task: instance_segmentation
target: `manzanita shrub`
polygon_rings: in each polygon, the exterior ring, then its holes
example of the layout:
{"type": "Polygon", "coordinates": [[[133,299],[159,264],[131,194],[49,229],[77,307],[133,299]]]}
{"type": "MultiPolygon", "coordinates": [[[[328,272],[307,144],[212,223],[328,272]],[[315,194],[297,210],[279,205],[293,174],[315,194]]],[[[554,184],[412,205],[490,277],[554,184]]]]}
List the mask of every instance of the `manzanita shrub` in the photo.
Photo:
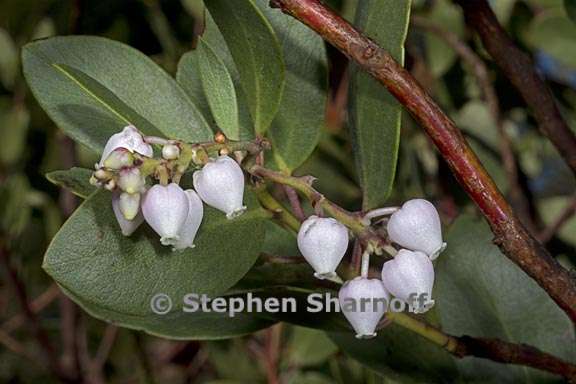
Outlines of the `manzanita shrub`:
{"type": "MultiPolygon", "coordinates": [[[[324,330],[341,349],[364,364],[401,381],[452,382],[464,378],[505,377],[510,383],[550,377],[541,372],[477,359],[457,360],[412,320],[430,322],[448,334],[499,338],[509,342],[530,344],[569,361],[575,358],[574,330],[566,316],[534,282],[508,261],[492,243],[489,230],[478,218],[465,214],[454,222],[444,236],[436,206],[423,194],[394,197],[395,205],[388,202],[394,189],[402,107],[367,74],[352,68],[349,115],[354,157],[363,200],[360,212],[349,212],[327,200],[313,182],[318,175],[295,176],[319,143],[327,94],[327,61],[324,41],[299,22],[269,8],[266,0],[206,0],[205,29],[195,49],[182,56],[174,79],[145,55],[124,44],[99,37],[81,36],[56,37],[29,43],[22,52],[25,78],[41,106],[66,134],[101,157],[92,170],[70,169],[48,177],[85,200],[60,229],[45,255],[43,266],[69,297],[96,318],[163,337],[178,339],[219,339],[248,334],[282,321],[324,330]],[[190,293],[227,298],[295,298],[299,304],[296,314],[277,311],[226,313],[211,311],[186,312],[184,298],[190,293]],[[339,299],[342,311],[307,312],[306,299],[315,292],[339,299]],[[382,306],[361,310],[350,303],[377,298],[389,303],[394,297],[406,305],[405,313],[388,315],[382,306]],[[160,310],[151,306],[151,301],[160,294],[170,303],[160,310]],[[293,209],[278,202],[277,193],[289,193],[293,209]],[[286,254],[286,250],[298,249],[300,254],[286,254]]],[[[411,1],[381,0],[359,2],[355,23],[402,62],[411,1]],[[386,13],[386,23],[377,18],[386,13]]]]}

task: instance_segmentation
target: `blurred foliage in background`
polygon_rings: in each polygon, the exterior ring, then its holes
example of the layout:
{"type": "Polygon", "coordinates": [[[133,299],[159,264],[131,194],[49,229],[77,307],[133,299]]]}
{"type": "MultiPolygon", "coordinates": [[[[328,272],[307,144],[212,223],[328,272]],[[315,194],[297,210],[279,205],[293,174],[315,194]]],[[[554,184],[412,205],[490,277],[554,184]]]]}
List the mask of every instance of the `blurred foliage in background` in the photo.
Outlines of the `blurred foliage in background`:
{"type": "MultiPolygon", "coordinates": [[[[78,166],[92,168],[98,157],[63,136],[30,95],[21,74],[20,51],[25,43],[55,35],[86,34],[103,36],[129,44],[152,58],[173,75],[180,56],[195,46],[202,27],[202,7],[194,0],[5,0],[0,2],[0,226],[1,242],[12,254],[12,266],[38,315],[39,321],[66,360],[79,355],[79,369],[90,373],[100,354],[109,355],[98,367],[103,376],[93,375],[92,379],[113,382],[156,381],[166,383],[251,383],[266,382],[271,363],[286,383],[372,383],[391,382],[344,355],[323,332],[289,325],[278,325],[250,336],[223,341],[189,342],[168,341],[125,329],[118,330],[86,315],[58,293],[51,279],[41,270],[42,257],[51,239],[77,204],[75,197],[51,184],[44,176],[48,172],[78,166]]],[[[412,12],[441,26],[469,43],[488,64],[499,99],[504,128],[511,137],[520,170],[522,188],[529,194],[532,219],[541,227],[551,224],[562,210],[574,200],[574,179],[550,143],[541,136],[517,93],[493,66],[479,43],[467,30],[460,9],[448,0],[414,0],[412,12]]],[[[437,36],[416,26],[409,26],[405,64],[463,130],[502,191],[508,191],[508,180],[500,159],[500,140],[491,114],[467,65],[437,36]]],[[[546,78],[572,127],[576,127],[576,6],[570,1],[554,0],[495,0],[491,1],[500,21],[519,45],[533,54],[542,75],[546,78]]],[[[330,63],[330,97],[320,143],[311,158],[295,173],[316,175],[318,189],[346,208],[359,210],[362,195],[351,157],[352,147],[346,124],[346,62],[340,54],[328,47],[330,63]]],[[[398,169],[391,199],[394,203],[413,196],[428,196],[440,203],[440,210],[448,222],[458,214],[474,210],[421,130],[406,115],[403,121],[398,169]]],[[[29,363],[40,353],[36,338],[19,316],[21,310],[4,273],[0,286],[0,382],[46,383],[55,381],[43,365],[29,363]]],[[[549,242],[550,249],[566,263],[573,266],[576,243],[576,219],[571,219],[549,242]]],[[[331,0],[330,4],[353,21],[356,0],[331,0]]]]}

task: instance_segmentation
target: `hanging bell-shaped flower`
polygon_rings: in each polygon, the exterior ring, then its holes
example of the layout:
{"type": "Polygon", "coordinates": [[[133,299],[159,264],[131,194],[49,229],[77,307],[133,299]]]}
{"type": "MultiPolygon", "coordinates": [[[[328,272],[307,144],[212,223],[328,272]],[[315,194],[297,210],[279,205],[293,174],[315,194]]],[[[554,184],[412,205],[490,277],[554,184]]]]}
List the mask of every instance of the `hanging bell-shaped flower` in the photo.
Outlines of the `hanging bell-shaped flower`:
{"type": "Polygon", "coordinates": [[[433,261],[446,246],[442,239],[441,224],[439,216],[437,211],[433,204],[423,199],[413,199],[404,203],[402,207],[391,216],[387,226],[387,229],[390,240],[404,247],[412,250],[425,252],[433,261]]]}
{"type": "Polygon", "coordinates": [[[103,151],[99,166],[103,166],[104,162],[113,151],[118,148],[124,148],[133,153],[135,152],[148,157],[153,157],[153,149],[151,145],[145,142],[142,134],[135,126],[130,125],[125,127],[122,131],[111,136],[108,140],[103,151]]]}
{"type": "Polygon", "coordinates": [[[142,207],[143,216],[147,222],[161,238],[159,239],[163,245],[174,245],[179,239],[179,234],[188,216],[189,204],[187,195],[178,184],[172,183],[166,186],[158,184],[151,187],[144,196],[142,207]]]}
{"type": "Polygon", "coordinates": [[[336,275],[335,271],[347,250],[349,240],[348,231],[344,225],[332,218],[323,218],[313,215],[303,222],[298,233],[297,240],[298,246],[300,251],[308,263],[312,266],[315,271],[314,276],[320,279],[335,277],[336,275]]]}
{"type": "Polygon", "coordinates": [[[228,156],[221,156],[217,159],[209,162],[204,166],[202,170],[196,171],[193,175],[193,182],[195,190],[203,201],[207,204],[225,213],[228,219],[232,219],[243,213],[246,208],[243,204],[244,182],[244,176],[239,164],[228,156]]]}
{"type": "Polygon", "coordinates": [[[118,207],[123,217],[127,220],[134,220],[140,211],[141,193],[132,193],[122,192],[119,196],[118,203],[118,207]]]}
{"type": "Polygon", "coordinates": [[[173,244],[173,249],[178,250],[189,248],[195,248],[194,240],[203,218],[203,203],[195,191],[191,189],[185,191],[188,199],[189,207],[187,218],[178,235],[179,239],[173,244]]]}
{"type": "Polygon", "coordinates": [[[124,236],[129,236],[141,225],[144,220],[139,207],[135,216],[132,220],[127,220],[124,216],[120,209],[120,193],[113,193],[112,198],[112,206],[114,214],[124,236]]]}
{"type": "Polygon", "coordinates": [[[434,300],[432,300],[432,292],[434,281],[434,270],[433,265],[429,257],[424,253],[417,251],[412,251],[401,249],[396,256],[392,260],[385,262],[382,271],[382,280],[387,290],[394,296],[402,300],[411,306],[415,313],[424,313],[434,305],[434,300]]]}
{"type": "Polygon", "coordinates": [[[356,332],[356,338],[370,338],[376,336],[376,329],[388,307],[390,296],[386,289],[380,280],[376,279],[369,279],[362,277],[356,277],[355,279],[346,282],[341,288],[339,292],[339,299],[340,307],[343,313],[356,332]]]}
{"type": "Polygon", "coordinates": [[[145,187],[145,179],[142,175],[139,168],[134,167],[120,170],[118,180],[118,186],[121,190],[131,194],[139,193],[144,191],[145,187]]]}

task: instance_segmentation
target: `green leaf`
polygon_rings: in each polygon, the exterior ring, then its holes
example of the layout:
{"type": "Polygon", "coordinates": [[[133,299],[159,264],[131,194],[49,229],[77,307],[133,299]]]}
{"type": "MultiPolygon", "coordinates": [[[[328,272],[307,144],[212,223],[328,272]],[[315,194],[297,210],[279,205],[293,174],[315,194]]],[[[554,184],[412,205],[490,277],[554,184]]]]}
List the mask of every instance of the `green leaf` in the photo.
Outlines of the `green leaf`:
{"type": "Polygon", "coordinates": [[[145,127],[140,127],[146,134],[151,125],[168,137],[191,141],[208,141],[212,135],[207,124],[186,94],[173,79],[146,56],[126,45],[100,37],[67,36],[50,38],[25,45],[22,55],[24,71],[27,81],[39,103],[53,120],[70,136],[81,143],[98,152],[102,150],[108,138],[126,125],[126,119],[130,120],[137,116],[148,122],[145,127]]]}
{"type": "Polygon", "coordinates": [[[203,89],[212,114],[218,127],[223,131],[225,135],[232,139],[239,139],[239,131],[238,112],[236,94],[231,76],[224,63],[216,54],[207,42],[201,39],[198,47],[199,67],[203,89]]]}
{"type": "Polygon", "coordinates": [[[14,104],[10,102],[2,102],[0,105],[0,136],[2,139],[2,151],[0,151],[0,161],[5,167],[9,167],[19,161],[26,152],[25,148],[30,119],[30,114],[27,108],[24,104],[14,104]]]}
{"type": "Polygon", "coordinates": [[[287,343],[288,362],[291,366],[304,367],[319,365],[325,362],[339,350],[324,332],[312,329],[301,327],[294,327],[290,338],[287,343]]]}
{"type": "Polygon", "coordinates": [[[254,123],[256,133],[261,135],[268,129],[277,111],[282,96],[284,85],[284,65],[282,51],[277,38],[268,22],[251,0],[243,0],[231,2],[227,0],[206,0],[205,4],[223,36],[236,65],[242,86],[246,96],[254,123]]]}
{"type": "MultiPolygon", "coordinates": [[[[443,40],[431,32],[425,32],[424,37],[426,52],[427,65],[433,75],[439,77],[445,74],[455,62],[457,55],[453,49],[443,40]]],[[[427,19],[458,35],[458,36],[463,37],[465,30],[464,19],[460,7],[447,0],[437,0],[434,4],[430,13],[426,15],[427,19]]]]}
{"type": "Polygon", "coordinates": [[[330,333],[330,337],[343,352],[386,377],[404,383],[440,383],[455,382],[458,376],[455,364],[455,359],[447,352],[440,347],[394,323],[384,329],[380,330],[376,338],[368,340],[357,340],[353,333],[330,333]]]}
{"type": "Polygon", "coordinates": [[[0,28],[0,81],[6,88],[10,88],[13,86],[18,74],[19,61],[18,56],[18,50],[12,38],[6,30],[0,28]]]}
{"type": "MultiPolygon", "coordinates": [[[[231,55],[222,36],[219,31],[210,14],[206,13],[205,18],[205,29],[201,39],[211,46],[214,52],[224,64],[233,81],[237,100],[238,122],[237,137],[230,136],[231,139],[242,140],[250,140],[254,138],[254,126],[244,92],[240,84],[239,75],[231,55]]],[[[202,84],[199,58],[200,54],[198,49],[189,52],[183,55],[179,63],[176,77],[178,82],[201,112],[215,132],[219,129],[215,119],[212,114],[208,100],[202,84]]]]}
{"type": "Polygon", "coordinates": [[[564,0],[564,6],[567,14],[570,19],[575,23],[576,23],[576,0],[564,0]]]}
{"type": "Polygon", "coordinates": [[[96,187],[90,184],[89,180],[92,174],[92,170],[76,167],[74,167],[68,170],[59,170],[50,172],[46,174],[46,178],[52,183],[68,190],[80,197],[85,199],[86,198],[96,191],[96,187]]]}
{"type": "Polygon", "coordinates": [[[43,267],[79,304],[94,316],[135,329],[143,329],[151,333],[177,338],[215,338],[250,332],[270,323],[269,319],[259,320],[247,315],[230,320],[226,314],[217,313],[191,314],[182,312],[182,299],[186,293],[206,294],[213,297],[222,294],[244,276],[257,259],[265,234],[265,216],[252,193],[248,191],[244,199],[249,210],[235,220],[227,220],[224,214],[209,207],[205,207],[204,218],[193,249],[176,252],[160,245],[157,235],[144,224],[129,238],[122,236],[112,211],[110,193],[103,191],[94,194],[69,218],[52,242],[45,256],[43,267]],[[150,307],[150,298],[159,293],[164,293],[172,299],[173,305],[172,311],[163,316],[154,314],[150,307]]]}
{"type": "MultiPolygon", "coordinates": [[[[399,143],[402,109],[399,103],[388,92],[385,88],[369,75],[355,67],[351,70],[349,107],[351,131],[354,144],[354,151],[359,178],[363,191],[363,209],[371,209],[383,205],[391,193],[395,174],[399,143]]],[[[410,8],[410,0],[366,0],[358,3],[355,25],[382,46],[399,62],[403,64],[404,50],[403,46],[406,37],[410,8]]]]}
{"type": "Polygon", "coordinates": [[[540,13],[532,21],[528,29],[526,36],[530,45],[534,48],[547,53],[564,65],[576,68],[576,29],[573,22],[567,17],[562,8],[557,9],[551,9],[545,12],[540,13]]]}
{"type": "Polygon", "coordinates": [[[272,25],[279,39],[283,52],[286,69],[286,79],[284,91],[278,112],[269,131],[269,136],[272,142],[273,155],[277,168],[290,172],[300,166],[310,155],[318,143],[321,128],[324,122],[326,100],[327,94],[327,60],[325,46],[322,38],[300,22],[287,16],[275,9],[270,8],[267,0],[256,0],[256,3],[272,25]]]}
{"type": "MultiPolygon", "coordinates": [[[[568,361],[574,361],[576,357],[576,345],[573,325],[566,316],[537,284],[502,254],[492,242],[492,235],[487,225],[479,219],[471,216],[462,216],[454,222],[446,238],[448,247],[438,260],[436,267],[436,285],[434,294],[443,331],[458,336],[465,334],[471,336],[497,338],[510,342],[528,344],[568,361]]],[[[457,360],[458,368],[466,379],[484,382],[540,382],[548,380],[553,376],[531,368],[496,363],[485,359],[469,359],[457,360]]]]}

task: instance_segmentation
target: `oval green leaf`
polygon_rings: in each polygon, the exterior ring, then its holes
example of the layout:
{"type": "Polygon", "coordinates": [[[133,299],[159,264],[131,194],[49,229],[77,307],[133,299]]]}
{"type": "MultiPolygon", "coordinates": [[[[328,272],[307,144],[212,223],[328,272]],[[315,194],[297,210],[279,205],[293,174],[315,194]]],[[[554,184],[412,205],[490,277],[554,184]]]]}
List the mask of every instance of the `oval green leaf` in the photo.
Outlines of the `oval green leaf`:
{"type": "Polygon", "coordinates": [[[150,125],[141,128],[146,134],[151,125],[168,137],[191,141],[207,141],[212,135],[208,125],[185,93],[169,75],[143,54],[126,45],[100,37],[67,36],[47,39],[27,44],[22,52],[24,72],[27,81],[39,103],[58,126],[74,139],[96,151],[101,151],[109,137],[127,124],[120,116],[138,115],[150,125]],[[102,96],[107,96],[116,101],[112,103],[102,96]]]}
{"type": "Polygon", "coordinates": [[[255,0],[256,3],[272,25],[281,45],[286,68],[286,83],[278,112],[272,123],[268,134],[272,142],[273,156],[277,167],[284,171],[290,172],[299,167],[311,154],[318,142],[321,128],[324,122],[328,83],[326,50],[322,38],[300,22],[275,9],[270,8],[267,0],[255,0]]]}
{"type": "MultiPolygon", "coordinates": [[[[351,132],[354,145],[354,151],[359,178],[363,191],[363,209],[372,209],[383,205],[391,193],[396,169],[400,132],[402,110],[401,106],[385,88],[369,75],[355,67],[351,70],[349,108],[351,132]]],[[[403,62],[404,50],[403,46],[406,36],[410,10],[410,0],[367,0],[358,3],[355,25],[377,42],[399,62],[403,62]]]]}
{"type": "Polygon", "coordinates": [[[207,42],[201,39],[198,48],[198,55],[200,75],[203,89],[209,106],[218,128],[222,130],[224,134],[230,138],[235,140],[239,139],[239,129],[238,112],[236,94],[233,82],[230,74],[223,61],[217,55],[207,42]]]}
{"type": "MultiPolygon", "coordinates": [[[[172,252],[170,248],[160,245],[157,235],[144,224],[130,237],[122,237],[111,208],[111,195],[101,190],[86,200],[68,220],[55,237],[45,255],[43,267],[75,300],[94,316],[129,327],[144,330],[169,337],[201,337],[191,320],[196,318],[182,311],[182,299],[186,293],[206,294],[212,296],[220,295],[242,278],[257,259],[265,234],[265,216],[252,193],[247,193],[244,200],[249,210],[235,220],[227,220],[224,214],[209,207],[205,207],[204,219],[195,243],[197,247],[180,252],[172,252]],[[173,301],[172,311],[163,316],[153,313],[149,302],[158,292],[168,295],[173,301]]],[[[204,327],[213,327],[214,314],[206,314],[204,327]]],[[[224,325],[231,320],[227,318],[218,323],[225,329],[235,325],[224,325]]],[[[216,337],[213,332],[205,337],[216,337]]]]}
{"type": "Polygon", "coordinates": [[[269,23],[251,0],[230,1],[226,0],[206,0],[205,4],[223,36],[236,65],[254,123],[256,133],[262,135],[269,127],[278,109],[284,88],[284,64],[282,52],[278,39],[269,23]]]}
{"type": "MultiPolygon", "coordinates": [[[[496,338],[510,342],[528,344],[568,361],[576,361],[576,340],[573,326],[568,318],[539,286],[517,266],[504,256],[492,242],[493,236],[488,227],[481,219],[470,216],[462,216],[454,222],[446,238],[448,248],[439,258],[436,267],[436,284],[434,295],[443,331],[458,336],[465,334],[470,336],[496,338]]],[[[541,371],[525,367],[499,364],[485,359],[470,358],[456,361],[458,368],[467,381],[482,382],[500,382],[504,377],[506,382],[544,382],[554,377],[541,371]]]]}
{"type": "MultiPolygon", "coordinates": [[[[241,85],[239,75],[231,55],[225,42],[210,14],[206,13],[205,18],[205,29],[201,39],[209,45],[213,51],[224,64],[233,81],[237,103],[238,121],[237,133],[228,132],[229,138],[236,140],[250,140],[254,138],[254,125],[251,117],[248,103],[241,85]]],[[[219,128],[215,118],[212,114],[205,90],[202,83],[200,67],[200,53],[197,48],[183,55],[179,63],[176,78],[179,83],[202,113],[215,133],[219,128]]]]}

